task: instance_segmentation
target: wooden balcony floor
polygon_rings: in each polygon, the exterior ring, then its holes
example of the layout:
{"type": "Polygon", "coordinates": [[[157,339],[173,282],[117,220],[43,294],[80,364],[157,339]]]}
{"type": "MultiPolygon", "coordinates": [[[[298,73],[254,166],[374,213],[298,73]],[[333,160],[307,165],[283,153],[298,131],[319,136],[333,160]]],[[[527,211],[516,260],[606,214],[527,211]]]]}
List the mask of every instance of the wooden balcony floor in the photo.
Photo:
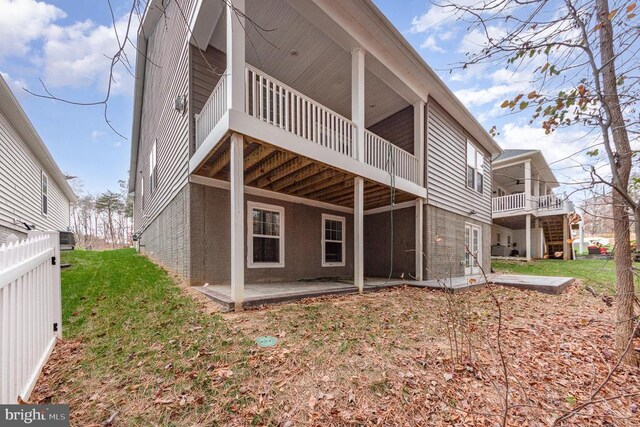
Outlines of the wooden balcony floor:
{"type": "MultiPolygon", "coordinates": [[[[353,208],[354,175],[331,166],[281,149],[267,143],[245,137],[244,156],[244,184],[253,187],[337,205],[344,207],[353,208]]],[[[194,174],[225,181],[230,181],[230,144],[228,136],[222,143],[218,144],[209,157],[194,174]]],[[[365,179],[364,200],[365,210],[390,205],[392,187],[365,179]]],[[[414,200],[415,196],[406,192],[395,190],[395,203],[414,200]]]]}

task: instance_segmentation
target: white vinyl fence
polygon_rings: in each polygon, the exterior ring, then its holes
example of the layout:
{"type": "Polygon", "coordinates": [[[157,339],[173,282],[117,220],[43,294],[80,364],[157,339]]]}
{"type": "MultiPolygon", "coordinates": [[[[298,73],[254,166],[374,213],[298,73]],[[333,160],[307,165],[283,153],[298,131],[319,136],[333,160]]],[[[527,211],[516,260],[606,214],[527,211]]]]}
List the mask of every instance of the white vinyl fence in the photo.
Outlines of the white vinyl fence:
{"type": "Polygon", "coordinates": [[[35,385],[41,370],[50,355],[57,340],[61,335],[61,303],[59,233],[55,232],[36,235],[16,243],[3,244],[0,249],[0,404],[12,404],[17,402],[19,398],[26,401],[35,385]]]}

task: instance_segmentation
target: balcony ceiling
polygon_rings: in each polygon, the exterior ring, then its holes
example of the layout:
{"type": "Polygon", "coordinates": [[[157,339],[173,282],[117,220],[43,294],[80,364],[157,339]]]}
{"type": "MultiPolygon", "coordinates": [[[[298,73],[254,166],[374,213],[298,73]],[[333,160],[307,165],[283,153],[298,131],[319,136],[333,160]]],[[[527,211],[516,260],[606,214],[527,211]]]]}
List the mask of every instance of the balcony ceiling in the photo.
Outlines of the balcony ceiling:
{"type": "MultiPolygon", "coordinates": [[[[343,48],[312,23],[303,17],[284,0],[246,0],[246,7],[246,54],[247,62],[252,65],[347,118],[351,118],[351,52],[343,48]]],[[[399,95],[367,68],[365,75],[366,127],[370,126],[410,105],[406,100],[399,95]]],[[[226,51],[225,18],[222,13],[210,41],[211,45],[222,51],[226,51]]]]}

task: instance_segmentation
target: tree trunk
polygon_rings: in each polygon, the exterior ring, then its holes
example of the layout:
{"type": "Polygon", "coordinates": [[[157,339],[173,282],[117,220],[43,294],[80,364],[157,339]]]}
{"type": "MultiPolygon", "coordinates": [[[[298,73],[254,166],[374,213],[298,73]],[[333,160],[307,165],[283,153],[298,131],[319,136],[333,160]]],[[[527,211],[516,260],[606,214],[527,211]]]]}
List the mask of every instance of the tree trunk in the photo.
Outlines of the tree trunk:
{"type": "Polygon", "coordinates": [[[628,192],[631,164],[631,149],[628,136],[619,102],[614,56],[613,42],[613,28],[609,17],[609,9],[608,0],[596,0],[596,6],[599,22],[603,23],[600,31],[600,55],[602,66],[604,101],[615,148],[615,154],[612,167],[614,189],[613,194],[613,207],[615,247],[614,258],[616,273],[616,350],[619,357],[623,357],[623,363],[629,365],[638,365],[637,357],[630,342],[633,338],[634,323],[634,282],[630,244],[630,224],[628,210],[629,204],[619,191],[628,192]],[[624,354],[627,347],[632,348],[624,354]]]}

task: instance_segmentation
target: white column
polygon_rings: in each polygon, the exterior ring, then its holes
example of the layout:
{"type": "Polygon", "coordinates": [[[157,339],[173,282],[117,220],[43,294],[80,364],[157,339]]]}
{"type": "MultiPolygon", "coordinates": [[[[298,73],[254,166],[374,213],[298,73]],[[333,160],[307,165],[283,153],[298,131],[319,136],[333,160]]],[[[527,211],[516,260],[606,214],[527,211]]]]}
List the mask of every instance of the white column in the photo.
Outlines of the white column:
{"type": "Polygon", "coordinates": [[[357,48],[352,51],[352,115],[351,119],[356,124],[355,158],[364,162],[364,141],[365,119],[365,54],[362,49],[357,48]]]}
{"type": "Polygon", "coordinates": [[[528,262],[532,259],[531,254],[532,243],[531,240],[531,214],[526,214],[526,225],[525,229],[526,229],[525,244],[526,258],[528,262]]]}
{"type": "Polygon", "coordinates": [[[525,192],[524,190],[525,196],[525,209],[529,212],[532,208],[532,202],[531,204],[532,199],[531,166],[531,162],[532,161],[528,160],[524,162],[524,176],[525,192]]]}
{"type": "Polygon", "coordinates": [[[356,177],[354,180],[354,259],[354,282],[360,293],[363,293],[364,280],[363,229],[364,207],[364,179],[360,177],[356,177]]]}
{"type": "Polygon", "coordinates": [[[236,311],[242,310],[244,298],[244,220],[244,195],[243,142],[243,138],[241,134],[233,133],[230,139],[230,162],[231,172],[230,176],[231,184],[230,198],[231,214],[231,295],[234,302],[236,311]]]}
{"type": "Polygon", "coordinates": [[[579,223],[579,253],[582,254],[584,250],[584,233],[583,222],[582,219],[579,223]]]}
{"type": "Polygon", "coordinates": [[[245,0],[228,0],[226,3],[226,62],[227,68],[226,72],[227,84],[227,105],[229,109],[233,109],[244,111],[244,93],[245,55],[245,20],[244,16],[245,8],[245,0]]]}
{"type": "Polygon", "coordinates": [[[415,214],[415,244],[416,256],[415,260],[416,280],[420,281],[423,280],[424,263],[423,248],[423,227],[424,221],[423,200],[419,198],[420,199],[416,199],[415,214]]]}
{"type": "Polygon", "coordinates": [[[424,186],[425,164],[425,116],[424,114],[425,104],[422,100],[414,104],[414,155],[418,158],[417,184],[424,186]]]}

